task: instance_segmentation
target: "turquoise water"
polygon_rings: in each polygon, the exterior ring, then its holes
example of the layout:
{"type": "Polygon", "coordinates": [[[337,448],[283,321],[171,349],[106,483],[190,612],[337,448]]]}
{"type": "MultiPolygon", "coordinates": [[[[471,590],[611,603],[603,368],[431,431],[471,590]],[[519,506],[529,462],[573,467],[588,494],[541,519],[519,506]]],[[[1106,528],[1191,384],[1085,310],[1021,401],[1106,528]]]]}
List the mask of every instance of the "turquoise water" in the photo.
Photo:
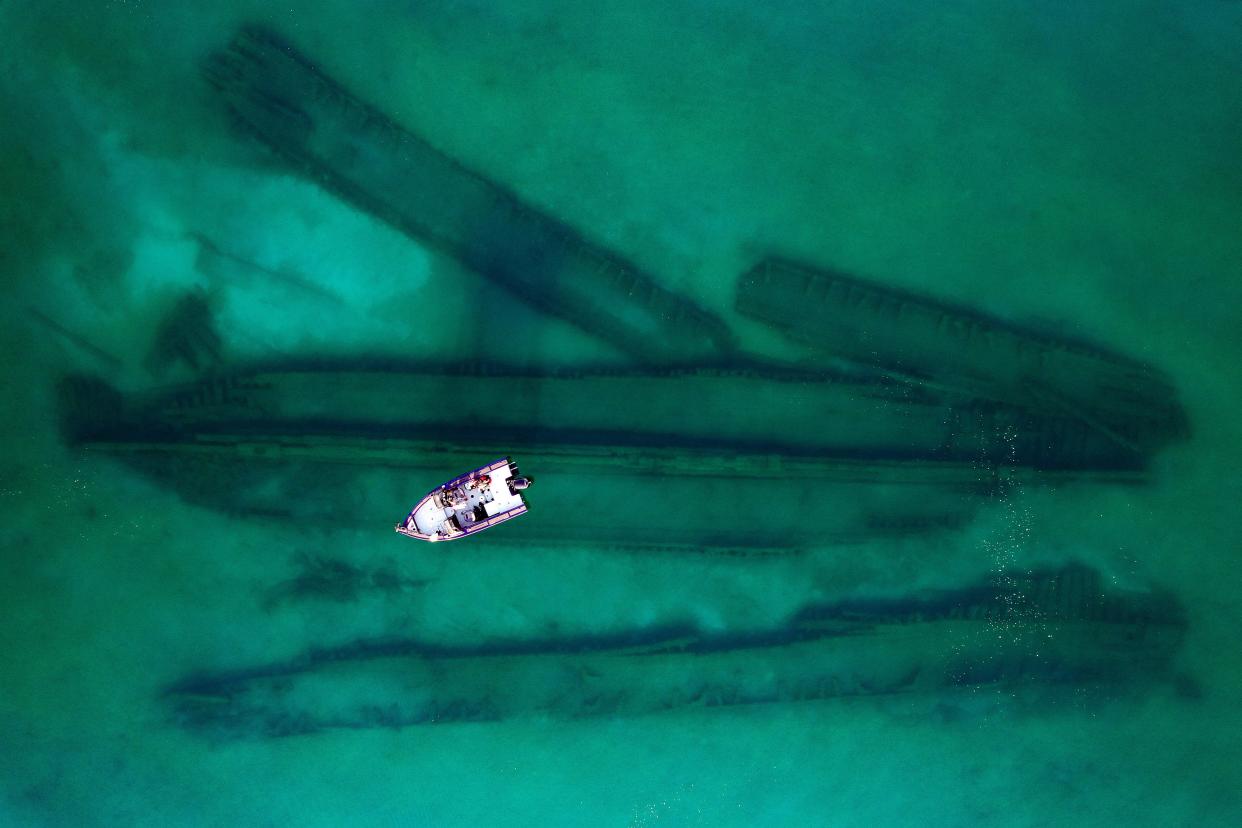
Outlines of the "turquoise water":
{"type": "MultiPolygon", "coordinates": [[[[0,581],[0,817],[15,825],[219,824],[520,825],[1235,824],[1239,817],[1238,503],[1242,176],[1236,161],[1242,7],[1219,1],[1075,11],[1005,2],[764,4],[634,3],[599,9],[572,3],[321,3],[275,12],[264,4],[78,3],[33,7],[4,2],[0,142],[5,444],[0,471],[4,576],[0,581]],[[345,480],[350,496],[391,519],[325,525],[226,512],[110,457],[65,445],[56,385],[66,374],[98,375],[127,393],[193,378],[198,370],[160,347],[159,329],[186,294],[204,297],[218,344],[183,315],[202,368],[306,358],[389,360],[479,359],[481,332],[500,314],[525,336],[509,355],[532,366],[626,365],[624,357],[586,332],[496,295],[478,275],[331,194],[230,127],[199,68],[246,23],[276,29],[341,83],[409,129],[726,319],[748,351],[818,363],[732,308],[736,278],[768,254],[790,256],[1065,336],[1093,339],[1168,373],[1188,414],[1191,436],[1155,453],[1145,485],[1022,482],[935,512],[959,516],[926,532],[829,533],[794,555],[777,536],[762,556],[612,548],[580,536],[560,544],[523,542],[546,528],[556,476],[531,489],[532,513],[467,546],[429,548],[394,536],[389,526],[424,492],[459,469],[413,471],[395,503],[367,472],[345,480]],[[164,691],[191,676],[295,661],[314,649],[389,636],[453,644],[598,635],[682,625],[719,637],[781,628],[804,606],[965,587],[986,578],[1070,563],[1092,567],[1110,590],[1168,589],[1186,613],[1186,634],[1167,670],[1105,694],[1092,685],[975,688],[575,716],[535,708],[494,721],[223,736],[178,721],[164,691]]],[[[392,699],[407,667],[345,667],[342,693],[392,699]]],[[[884,658],[933,659],[918,636],[856,655],[864,676],[884,658]]],[[[728,498],[738,490],[710,477],[695,498],[728,498]]],[[[844,510],[830,497],[809,514],[826,525],[844,510]]],[[[637,659],[630,684],[647,687],[655,673],[637,659]]],[[[782,668],[739,658],[740,673],[782,668]]],[[[589,678],[566,668],[566,694],[589,678]]],[[[634,430],[649,413],[634,401],[634,430]]],[[[634,494],[614,479],[602,491],[634,494]]]]}

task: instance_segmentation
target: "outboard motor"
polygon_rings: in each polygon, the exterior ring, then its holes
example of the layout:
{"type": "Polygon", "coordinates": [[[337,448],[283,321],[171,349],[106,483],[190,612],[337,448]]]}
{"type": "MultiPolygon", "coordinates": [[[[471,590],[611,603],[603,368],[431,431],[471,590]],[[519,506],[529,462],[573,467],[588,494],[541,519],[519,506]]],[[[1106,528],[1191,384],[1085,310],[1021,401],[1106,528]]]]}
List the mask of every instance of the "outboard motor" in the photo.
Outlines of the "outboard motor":
{"type": "Polygon", "coordinates": [[[533,482],[533,478],[525,477],[518,477],[510,479],[509,483],[509,489],[514,493],[527,489],[533,482]]]}

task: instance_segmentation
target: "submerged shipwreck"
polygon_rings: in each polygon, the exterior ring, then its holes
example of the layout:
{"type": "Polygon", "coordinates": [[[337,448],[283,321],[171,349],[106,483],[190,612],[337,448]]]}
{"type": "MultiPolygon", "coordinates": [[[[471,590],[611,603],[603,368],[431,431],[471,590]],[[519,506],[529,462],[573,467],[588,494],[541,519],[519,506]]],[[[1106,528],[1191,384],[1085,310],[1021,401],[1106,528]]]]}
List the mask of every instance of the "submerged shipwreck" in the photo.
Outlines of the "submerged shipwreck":
{"type": "Polygon", "coordinates": [[[717,316],[668,290],[620,256],[589,241],[570,226],[528,204],[506,188],[481,176],[400,126],[372,106],[357,99],[276,34],[254,27],[241,30],[227,50],[213,56],[204,70],[235,122],[302,172],[360,209],[450,256],[529,303],[599,337],[640,361],[655,363],[688,361],[732,348],[732,333],[717,316]]]}
{"type": "MultiPolygon", "coordinates": [[[[1097,347],[1036,333],[964,308],[778,259],[764,262],[739,281],[735,313],[779,330],[818,353],[818,361],[794,366],[740,349],[730,324],[505,188],[464,166],[356,97],[270,32],[246,28],[205,70],[234,121],[301,172],[360,209],[426,243],[537,308],[572,323],[630,356],[629,368],[536,369],[497,364],[335,362],[289,359],[265,365],[216,366],[197,381],[130,393],[83,375],[64,380],[60,398],[67,441],[85,451],[114,457],[201,505],[233,513],[291,519],[307,526],[388,525],[409,505],[413,479],[443,479],[493,457],[517,456],[539,477],[541,505],[507,533],[489,533],[475,541],[580,547],[779,554],[846,540],[951,529],[969,522],[972,508],[1016,482],[1142,483],[1154,455],[1189,431],[1171,382],[1154,368],[1097,347]]],[[[276,737],[320,731],[537,716],[568,718],[851,697],[947,698],[956,690],[997,689],[997,698],[1069,688],[1075,700],[1138,692],[1170,678],[1186,625],[1181,606],[1168,593],[1107,591],[1094,570],[1073,568],[997,575],[984,583],[944,592],[848,599],[807,608],[775,629],[710,633],[688,624],[467,643],[411,638],[369,639],[310,649],[281,662],[198,672],[169,687],[163,698],[181,726],[222,737],[276,737]]],[[[469,496],[444,506],[490,512],[469,496]]],[[[340,579],[330,568],[313,589],[327,591],[340,579]]],[[[343,568],[346,595],[362,576],[343,568]]],[[[194,366],[179,343],[173,359],[194,366]]]]}
{"type": "MultiPolygon", "coordinates": [[[[535,514],[521,527],[536,542],[767,547],[794,546],[869,533],[879,527],[947,526],[962,518],[963,494],[990,494],[1012,481],[1142,482],[1151,457],[1188,430],[1171,384],[1153,368],[1098,348],[1040,335],[963,308],[774,259],[741,278],[735,309],[819,350],[819,364],[792,366],[740,351],[730,325],[504,188],[464,166],[356,98],[271,32],[248,27],[204,69],[234,121],[301,171],[357,207],[442,251],[538,308],[572,322],[631,356],[634,368],[535,370],[502,365],[297,363],[218,367],[194,383],[123,395],[97,380],[73,376],[61,388],[66,432],[72,444],[116,457],[173,487],[190,501],[232,512],[332,522],[390,522],[394,504],[408,504],[410,468],[447,475],[492,457],[518,454],[543,478],[544,498],[575,519],[549,524],[535,514]]],[[[181,348],[172,358],[193,366],[181,348]]]]}
{"type": "MultiPolygon", "coordinates": [[[[231,440],[256,457],[265,441],[295,436],[323,445],[336,438],[342,446],[405,440],[411,446],[436,443],[481,452],[499,444],[549,451],[551,468],[767,477],[787,469],[804,475],[834,477],[843,466],[856,478],[858,463],[906,462],[911,480],[925,479],[919,466],[961,467],[988,464],[1084,476],[1142,470],[1145,457],[1067,414],[1034,415],[1014,406],[948,397],[936,391],[885,380],[766,364],[655,370],[612,368],[539,370],[502,365],[401,362],[375,363],[334,360],[258,365],[213,373],[198,381],[125,396],[85,376],[67,380],[62,398],[69,433],[73,441],[124,454],[189,443],[217,452],[231,440]],[[613,457],[608,448],[626,448],[626,457],[613,457]],[[641,416],[635,416],[634,400],[643,400],[641,416]]],[[[402,465],[418,465],[418,454],[404,454],[402,465]]],[[[442,461],[432,453],[422,461],[433,467],[442,461]]]]}
{"type": "Polygon", "coordinates": [[[188,500],[232,513],[284,517],[321,526],[390,523],[393,510],[408,503],[410,480],[425,474],[446,475],[511,451],[541,473],[541,494],[562,518],[535,514],[514,535],[533,543],[570,542],[592,546],[652,545],[715,548],[798,547],[880,534],[935,531],[964,521],[971,499],[1011,482],[1082,480],[1131,483],[1142,481],[1142,458],[1069,417],[1039,417],[992,402],[953,401],[902,383],[763,365],[742,368],[535,370],[501,366],[392,363],[383,366],[337,362],[256,366],[140,394],[123,395],[94,379],[70,378],[61,389],[66,428],[71,441],[89,453],[105,453],[172,487],[188,500]],[[645,401],[636,417],[633,400],[645,401]]]}
{"type": "Polygon", "coordinates": [[[827,356],[872,367],[921,386],[939,388],[951,396],[993,401],[1021,408],[1036,416],[1069,417],[1138,457],[1186,434],[1187,423],[1171,382],[1152,367],[1094,345],[1022,329],[976,311],[825,270],[776,259],[764,261],[742,277],[737,288],[736,309],[818,349],[827,356]]]}
{"type": "Polygon", "coordinates": [[[1070,688],[1075,700],[1131,694],[1170,680],[1186,623],[1180,606],[1167,592],[1106,592],[1096,571],[1075,565],[1060,570],[998,575],[989,582],[963,589],[899,597],[850,600],[805,609],[780,628],[757,632],[705,633],[691,626],[654,627],[605,634],[451,644],[402,639],[369,640],[307,651],[289,661],[192,675],[168,688],[164,696],[175,720],[192,731],[219,738],[268,738],[312,733],[333,728],[386,728],[539,715],[560,718],[646,714],[695,708],[861,697],[945,697],[957,689],[997,689],[1007,697],[1070,688]]]}

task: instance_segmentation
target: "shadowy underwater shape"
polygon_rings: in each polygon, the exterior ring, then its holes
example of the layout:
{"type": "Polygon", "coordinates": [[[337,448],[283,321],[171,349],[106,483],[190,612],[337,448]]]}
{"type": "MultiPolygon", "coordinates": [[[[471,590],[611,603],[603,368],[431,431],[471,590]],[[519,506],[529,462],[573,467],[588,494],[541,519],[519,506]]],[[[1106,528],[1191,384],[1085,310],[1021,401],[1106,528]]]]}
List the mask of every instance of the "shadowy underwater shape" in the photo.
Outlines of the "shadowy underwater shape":
{"type": "Polygon", "coordinates": [[[690,361],[733,349],[733,335],[720,319],[683,296],[666,289],[623,258],[591,242],[563,222],[523,202],[518,196],[447,156],[370,105],[358,100],[277,34],[256,26],[242,29],[227,49],[212,56],[204,71],[236,123],[312,179],[350,203],[421,242],[435,246],[469,268],[541,310],[562,318],[646,364],[690,361]]]}
{"type": "Polygon", "coordinates": [[[1172,383],[1155,368],[1103,348],[1070,338],[1040,335],[979,312],[841,274],[780,259],[768,259],[740,279],[736,296],[736,309],[832,356],[880,369],[910,382],[978,400],[990,400],[1030,411],[1035,416],[1070,417],[1138,458],[1188,434],[1188,423],[1172,383]]]}
{"type": "Polygon", "coordinates": [[[283,517],[316,525],[391,523],[412,496],[486,458],[512,454],[542,473],[540,500],[551,509],[533,518],[520,534],[531,543],[571,539],[592,546],[802,547],[824,541],[931,531],[962,523],[964,508],[1016,482],[1080,480],[1137,483],[1145,479],[1134,454],[1068,417],[1039,417],[995,403],[949,402],[928,391],[892,381],[756,364],[725,368],[531,370],[498,365],[337,361],[245,367],[141,394],[122,395],[95,379],[73,376],[61,387],[67,438],[86,452],[111,455],[179,492],[186,500],[233,513],[283,517]]]}
{"type": "Polygon", "coordinates": [[[1184,613],[1172,595],[1161,591],[1125,593],[1105,590],[1097,572],[1080,565],[1055,570],[998,574],[987,582],[960,589],[891,598],[858,599],[805,608],[781,628],[757,632],[706,633],[690,625],[667,625],[620,632],[450,645],[400,638],[372,639],[308,650],[293,660],[236,670],[206,670],[174,683],[162,696],[176,722],[192,731],[219,738],[267,738],[311,733],[332,728],[374,728],[545,715],[560,718],[646,714],[695,707],[788,703],[813,699],[906,695],[939,696],[960,688],[1073,687],[1102,700],[1141,691],[1174,678],[1172,668],[1187,626],[1184,613]]]}

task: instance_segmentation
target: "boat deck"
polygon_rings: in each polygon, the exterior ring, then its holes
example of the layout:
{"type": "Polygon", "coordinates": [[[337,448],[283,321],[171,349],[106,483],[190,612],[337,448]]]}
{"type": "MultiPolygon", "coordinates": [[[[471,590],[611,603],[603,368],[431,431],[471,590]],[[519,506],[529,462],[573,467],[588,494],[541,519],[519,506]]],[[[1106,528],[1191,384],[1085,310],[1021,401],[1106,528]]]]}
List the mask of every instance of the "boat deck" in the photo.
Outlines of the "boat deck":
{"type": "Polygon", "coordinates": [[[397,532],[414,538],[431,541],[449,540],[475,533],[528,511],[520,492],[512,491],[508,482],[518,476],[517,466],[508,458],[503,458],[445,483],[425,496],[396,527],[397,532]]]}

